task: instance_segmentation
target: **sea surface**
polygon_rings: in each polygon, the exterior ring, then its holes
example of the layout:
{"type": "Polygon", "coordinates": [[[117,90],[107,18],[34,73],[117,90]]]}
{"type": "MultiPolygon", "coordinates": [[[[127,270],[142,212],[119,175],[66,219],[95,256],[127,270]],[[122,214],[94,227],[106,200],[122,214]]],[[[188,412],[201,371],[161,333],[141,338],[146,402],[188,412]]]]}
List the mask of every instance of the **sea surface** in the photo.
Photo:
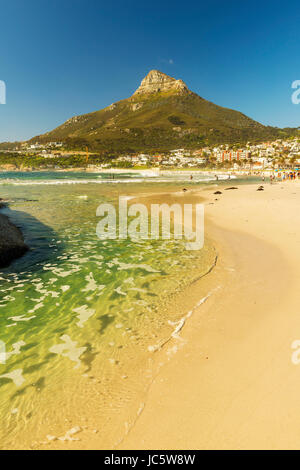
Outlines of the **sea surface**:
{"type": "Polygon", "coordinates": [[[212,184],[213,178],[196,176],[189,182],[189,175],[164,177],[143,177],[126,173],[117,175],[68,172],[0,173],[0,197],[9,200],[8,207],[3,210],[22,230],[31,251],[0,273],[0,339],[6,347],[6,363],[0,364],[0,448],[46,448],[48,443],[60,445],[71,444],[85,434],[99,441],[99,447],[114,446],[130,428],[143,405],[143,395],[153,378],[152,363],[155,352],[167,342],[180,323],[183,312],[169,310],[173,297],[211,269],[215,260],[215,248],[207,241],[201,251],[187,251],[183,240],[99,240],[96,234],[97,208],[103,202],[117,204],[119,196],[137,197],[170,192],[182,192],[183,187],[195,189],[200,185],[212,184]]]}

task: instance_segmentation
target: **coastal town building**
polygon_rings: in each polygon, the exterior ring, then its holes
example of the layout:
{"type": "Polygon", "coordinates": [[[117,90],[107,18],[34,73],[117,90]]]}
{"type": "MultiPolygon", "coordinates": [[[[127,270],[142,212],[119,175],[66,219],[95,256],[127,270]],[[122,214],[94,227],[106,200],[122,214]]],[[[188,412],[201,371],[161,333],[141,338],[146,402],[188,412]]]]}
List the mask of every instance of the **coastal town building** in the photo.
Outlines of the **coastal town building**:
{"type": "MultiPolygon", "coordinates": [[[[300,138],[292,138],[290,139],[277,139],[273,141],[255,143],[247,142],[245,145],[223,144],[211,146],[206,145],[202,147],[193,149],[178,148],[164,152],[148,153],[144,152],[133,154],[124,154],[111,159],[111,163],[106,161],[99,166],[106,169],[114,166],[128,168],[142,166],[140,167],[175,168],[189,168],[220,167],[224,166],[236,169],[245,168],[262,170],[265,169],[273,169],[285,167],[300,166],[300,138]]],[[[12,151],[21,155],[35,155],[43,157],[44,159],[65,158],[75,156],[86,155],[86,150],[67,150],[64,143],[55,141],[43,144],[39,142],[24,142],[14,149],[5,149],[1,151],[4,153],[11,153],[12,151]]],[[[98,154],[89,152],[90,157],[98,154]]],[[[89,168],[93,166],[90,159],[89,168]]]]}

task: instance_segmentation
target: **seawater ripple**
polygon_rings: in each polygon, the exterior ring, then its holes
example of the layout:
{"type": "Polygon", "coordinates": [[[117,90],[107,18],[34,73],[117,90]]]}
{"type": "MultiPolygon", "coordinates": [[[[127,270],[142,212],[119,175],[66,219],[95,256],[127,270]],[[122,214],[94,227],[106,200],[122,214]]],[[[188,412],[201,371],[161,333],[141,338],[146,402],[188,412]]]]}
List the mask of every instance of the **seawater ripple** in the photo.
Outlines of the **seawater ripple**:
{"type": "MultiPolygon", "coordinates": [[[[10,216],[23,230],[31,249],[24,257],[0,273],[0,338],[6,345],[7,359],[5,364],[0,364],[0,391],[1,447],[30,446],[46,435],[65,436],[67,423],[84,427],[85,411],[94,406],[105,420],[114,410],[118,411],[132,400],[134,390],[137,386],[136,378],[131,382],[132,370],[137,369],[143,356],[148,361],[151,345],[162,343],[175,329],[168,321],[175,322],[181,318],[170,318],[164,308],[175,293],[180,291],[206,270],[215,255],[208,245],[199,253],[185,251],[182,241],[167,241],[143,240],[136,244],[126,240],[100,241],[96,235],[96,207],[103,201],[115,201],[123,187],[117,184],[114,189],[101,189],[92,183],[82,193],[79,185],[41,186],[4,186],[0,196],[13,201],[10,205],[10,216]],[[73,423],[75,415],[78,422],[73,423]]],[[[132,183],[131,192],[138,195],[139,191],[132,183]]],[[[146,379],[141,375],[140,385],[146,379]]]]}

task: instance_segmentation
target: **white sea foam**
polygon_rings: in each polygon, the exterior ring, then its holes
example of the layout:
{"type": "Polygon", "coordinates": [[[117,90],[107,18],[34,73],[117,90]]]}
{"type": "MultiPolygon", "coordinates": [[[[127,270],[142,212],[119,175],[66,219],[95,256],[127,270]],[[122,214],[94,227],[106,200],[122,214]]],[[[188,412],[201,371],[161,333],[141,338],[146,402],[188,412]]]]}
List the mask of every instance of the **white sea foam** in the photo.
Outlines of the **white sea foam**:
{"type": "Polygon", "coordinates": [[[80,439],[72,437],[73,436],[83,430],[82,429],[80,426],[76,426],[66,432],[64,436],[58,437],[48,434],[46,437],[48,441],[53,441],[57,440],[64,441],[79,441],[80,439]]]}
{"type": "Polygon", "coordinates": [[[0,378],[6,378],[12,380],[17,387],[20,387],[25,381],[25,380],[22,374],[23,373],[23,369],[17,369],[9,373],[1,375],[0,378]]]}
{"type": "Polygon", "coordinates": [[[41,302],[37,304],[36,304],[34,308],[28,311],[28,313],[33,313],[37,310],[43,307],[45,305],[43,304],[45,303],[41,302]]]}
{"type": "Polygon", "coordinates": [[[21,347],[26,345],[26,343],[25,342],[21,340],[22,341],[17,342],[12,345],[12,351],[6,352],[5,357],[7,361],[11,356],[20,354],[21,350],[21,347]]]}
{"type": "Polygon", "coordinates": [[[85,276],[85,280],[86,280],[88,284],[87,285],[82,291],[83,292],[95,291],[97,288],[97,284],[95,280],[92,272],[90,272],[89,275],[85,276]]]}
{"type": "Polygon", "coordinates": [[[63,344],[58,344],[53,346],[48,350],[51,352],[68,358],[76,363],[75,369],[79,368],[79,367],[81,363],[80,356],[85,352],[87,348],[85,347],[76,347],[77,345],[77,341],[72,341],[70,337],[67,335],[63,335],[60,339],[65,343],[63,344]]]}
{"type": "Polygon", "coordinates": [[[26,315],[21,315],[19,316],[15,316],[9,317],[9,319],[14,321],[15,322],[20,322],[24,321],[25,322],[29,321],[34,318],[36,318],[36,316],[35,315],[28,317],[24,316],[26,315]]]}
{"type": "Polygon", "coordinates": [[[115,289],[113,290],[120,295],[124,296],[128,295],[126,293],[122,291],[120,286],[115,289]]]}
{"type": "MultiPolygon", "coordinates": [[[[80,185],[93,184],[103,185],[112,184],[128,184],[143,183],[149,181],[153,181],[161,183],[180,182],[190,182],[190,172],[171,174],[163,176],[159,176],[150,174],[143,176],[139,175],[135,177],[128,178],[108,179],[100,179],[98,176],[97,179],[92,178],[90,179],[70,179],[36,180],[33,179],[23,180],[15,178],[11,179],[4,179],[0,180],[0,185],[25,186],[38,186],[69,185],[73,185],[82,184],[80,185]]],[[[194,176],[193,182],[205,183],[212,181],[216,181],[215,175],[198,175],[192,172],[194,176]]],[[[232,180],[238,178],[234,175],[230,175],[224,174],[222,175],[218,175],[218,180],[232,180]]],[[[87,195],[78,196],[79,199],[87,199],[87,195]]]]}
{"type": "Polygon", "coordinates": [[[63,285],[65,286],[61,286],[61,289],[63,292],[67,292],[70,288],[70,286],[68,285],[63,285]]]}
{"type": "Polygon", "coordinates": [[[80,271],[80,267],[76,266],[73,266],[67,271],[62,268],[48,268],[44,266],[44,270],[48,270],[52,271],[54,275],[64,278],[69,276],[80,271]]]}
{"type": "Polygon", "coordinates": [[[76,426],[69,430],[68,430],[64,436],[57,438],[61,441],[76,441],[80,440],[80,439],[72,437],[73,436],[81,431],[81,427],[80,426],[76,426]]]}
{"type": "Polygon", "coordinates": [[[77,317],[79,321],[77,322],[77,326],[81,328],[83,328],[84,324],[88,319],[94,315],[96,311],[93,309],[89,309],[86,304],[82,306],[74,309],[72,311],[78,314],[77,317]]]}
{"type": "Polygon", "coordinates": [[[159,273],[160,271],[155,269],[150,266],[146,264],[128,264],[120,262],[118,262],[118,270],[137,269],[141,269],[150,273],[159,273]]]}
{"type": "Polygon", "coordinates": [[[148,351],[151,352],[155,352],[161,349],[165,344],[169,342],[171,338],[182,341],[182,339],[179,335],[180,332],[184,326],[188,318],[190,318],[196,309],[200,306],[207,301],[207,299],[220,287],[218,287],[209,292],[208,295],[200,299],[188,313],[184,316],[177,322],[168,321],[168,322],[171,326],[175,326],[175,328],[172,332],[169,338],[164,341],[157,344],[152,345],[148,346],[148,351]]]}

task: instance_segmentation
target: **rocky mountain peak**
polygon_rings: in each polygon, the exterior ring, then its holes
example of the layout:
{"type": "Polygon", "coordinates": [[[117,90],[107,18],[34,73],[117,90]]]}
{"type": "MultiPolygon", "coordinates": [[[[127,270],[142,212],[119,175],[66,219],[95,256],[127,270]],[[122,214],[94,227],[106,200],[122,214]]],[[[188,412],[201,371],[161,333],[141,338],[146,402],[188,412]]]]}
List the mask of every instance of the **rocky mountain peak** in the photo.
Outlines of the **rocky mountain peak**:
{"type": "Polygon", "coordinates": [[[135,95],[156,93],[159,92],[165,92],[174,91],[180,93],[188,91],[186,84],[181,80],[177,80],[157,70],[151,70],[147,75],[142,81],[141,84],[134,94],[135,95]]]}

